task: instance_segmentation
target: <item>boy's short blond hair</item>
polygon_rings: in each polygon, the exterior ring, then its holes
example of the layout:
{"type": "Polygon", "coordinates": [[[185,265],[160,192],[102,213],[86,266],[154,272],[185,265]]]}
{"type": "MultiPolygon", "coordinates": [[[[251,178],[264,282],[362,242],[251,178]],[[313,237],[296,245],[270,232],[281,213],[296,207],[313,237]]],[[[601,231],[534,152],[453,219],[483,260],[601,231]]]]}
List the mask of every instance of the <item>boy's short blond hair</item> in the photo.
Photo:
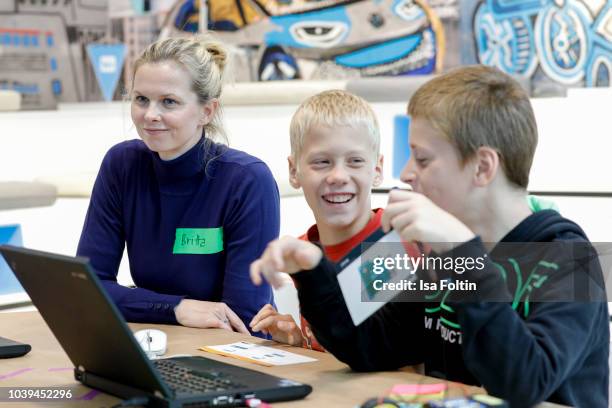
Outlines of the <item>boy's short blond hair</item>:
{"type": "Polygon", "coordinates": [[[364,127],[372,139],[372,152],[376,154],[377,160],[380,149],[380,133],[377,119],[370,105],[363,99],[351,93],[341,90],[328,90],[308,98],[301,104],[293,115],[290,128],[291,155],[297,160],[300,155],[305,135],[317,127],[336,127],[343,126],[355,128],[364,127]]]}
{"type": "Polygon", "coordinates": [[[472,158],[479,147],[486,146],[493,148],[498,152],[502,168],[509,182],[526,189],[529,181],[529,174],[538,140],[536,121],[528,95],[518,82],[498,69],[484,66],[468,66],[453,70],[437,77],[420,87],[409,101],[408,113],[413,118],[421,118],[426,120],[456,146],[463,163],[472,158]]]}

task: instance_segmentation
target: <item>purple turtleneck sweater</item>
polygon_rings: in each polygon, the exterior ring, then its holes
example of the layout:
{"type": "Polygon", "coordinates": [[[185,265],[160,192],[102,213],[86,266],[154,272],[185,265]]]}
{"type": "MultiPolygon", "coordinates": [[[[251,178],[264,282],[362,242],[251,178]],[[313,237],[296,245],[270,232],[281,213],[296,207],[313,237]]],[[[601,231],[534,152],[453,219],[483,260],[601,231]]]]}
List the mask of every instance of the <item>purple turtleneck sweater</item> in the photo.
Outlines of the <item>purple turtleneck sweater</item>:
{"type": "Polygon", "coordinates": [[[176,323],[174,307],[184,298],[226,303],[247,324],[263,305],[274,302],[269,285],[254,286],[249,279],[249,264],[260,256],[268,242],[277,237],[279,232],[279,195],[277,186],[269,169],[262,161],[243,152],[212,143],[203,143],[204,139],[193,148],[176,159],[164,162],[140,140],[132,140],[116,144],[105,156],[95,183],[77,252],[81,256],[88,257],[106,289],[127,320],[133,322],[176,323]],[[137,288],[129,288],[119,285],[116,279],[125,244],[127,248],[131,274],[137,288]]]}

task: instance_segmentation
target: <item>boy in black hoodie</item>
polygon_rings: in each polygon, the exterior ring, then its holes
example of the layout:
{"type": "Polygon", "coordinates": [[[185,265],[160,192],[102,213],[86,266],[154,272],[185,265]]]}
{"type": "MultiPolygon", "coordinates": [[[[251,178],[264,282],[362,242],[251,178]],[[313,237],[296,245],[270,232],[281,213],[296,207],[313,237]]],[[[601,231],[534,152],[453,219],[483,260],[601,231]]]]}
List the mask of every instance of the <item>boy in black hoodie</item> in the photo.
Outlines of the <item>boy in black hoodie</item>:
{"type": "Polygon", "coordinates": [[[484,266],[461,273],[436,270],[434,282],[473,282],[478,290],[426,292],[428,302],[390,302],[357,327],[352,322],[336,279],[337,266],[324,258],[320,249],[311,243],[290,238],[274,241],[251,267],[252,280],[259,284],[262,275],[275,286],[279,279],[278,271],[292,273],[298,288],[301,310],[322,346],[357,371],[387,370],[424,362],[426,374],[455,381],[483,386],[489,393],[507,399],[513,407],[529,407],[546,400],[579,407],[608,407],[609,320],[601,266],[582,228],[550,209],[532,213],[526,199],[529,172],[537,143],[537,128],[528,96],[513,79],[494,68],[475,66],[462,68],[437,77],[420,88],[409,102],[411,157],[400,177],[412,186],[413,192],[392,190],[383,217],[384,230],[396,229],[404,241],[425,243],[442,259],[482,259],[484,266]]]}

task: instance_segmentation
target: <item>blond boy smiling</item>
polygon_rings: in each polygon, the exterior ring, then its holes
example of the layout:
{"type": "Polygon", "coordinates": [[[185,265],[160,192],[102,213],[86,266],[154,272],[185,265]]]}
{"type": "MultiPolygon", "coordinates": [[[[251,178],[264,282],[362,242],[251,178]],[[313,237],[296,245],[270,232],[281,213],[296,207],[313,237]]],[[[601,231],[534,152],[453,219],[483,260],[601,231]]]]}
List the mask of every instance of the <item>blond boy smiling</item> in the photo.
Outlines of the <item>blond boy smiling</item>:
{"type": "Polygon", "coordinates": [[[388,303],[358,327],[353,326],[336,279],[336,265],[328,260],[317,246],[287,237],[271,242],[261,258],[251,265],[251,276],[257,285],[263,276],[274,285],[279,285],[279,271],[291,273],[297,285],[301,309],[323,347],[356,370],[386,370],[423,363],[427,375],[482,386],[490,393],[507,399],[512,407],[529,407],[546,400],[578,407],[608,407],[609,318],[601,268],[586,235],[579,226],[553,210],[532,211],[526,201],[529,172],[537,143],[537,126],[528,96],[516,81],[497,69],[482,66],[463,67],[438,77],[423,85],[412,97],[407,110],[412,119],[410,127],[411,158],[400,176],[415,192],[392,191],[381,221],[385,230],[395,229],[403,240],[427,243],[439,256],[486,258],[484,270],[466,273],[460,276],[476,283],[478,288],[465,302],[449,290],[429,299],[429,303],[388,303]],[[573,254],[588,254],[585,262],[573,254]]]}

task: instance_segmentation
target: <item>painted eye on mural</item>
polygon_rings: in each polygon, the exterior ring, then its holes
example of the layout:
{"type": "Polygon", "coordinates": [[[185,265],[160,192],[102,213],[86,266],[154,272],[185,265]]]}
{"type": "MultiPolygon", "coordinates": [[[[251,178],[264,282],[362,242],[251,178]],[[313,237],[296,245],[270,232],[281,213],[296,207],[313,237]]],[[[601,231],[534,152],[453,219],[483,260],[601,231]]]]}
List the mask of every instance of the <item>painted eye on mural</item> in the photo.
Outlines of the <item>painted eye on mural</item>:
{"type": "Polygon", "coordinates": [[[348,26],[342,22],[316,21],[307,21],[305,22],[299,22],[291,26],[290,31],[296,42],[297,42],[310,47],[317,47],[326,48],[335,46],[343,40],[348,31],[348,26]]]}
{"type": "Polygon", "coordinates": [[[394,12],[400,17],[405,20],[410,21],[414,21],[421,18],[426,17],[423,9],[412,0],[399,0],[394,7],[394,12]]]}

